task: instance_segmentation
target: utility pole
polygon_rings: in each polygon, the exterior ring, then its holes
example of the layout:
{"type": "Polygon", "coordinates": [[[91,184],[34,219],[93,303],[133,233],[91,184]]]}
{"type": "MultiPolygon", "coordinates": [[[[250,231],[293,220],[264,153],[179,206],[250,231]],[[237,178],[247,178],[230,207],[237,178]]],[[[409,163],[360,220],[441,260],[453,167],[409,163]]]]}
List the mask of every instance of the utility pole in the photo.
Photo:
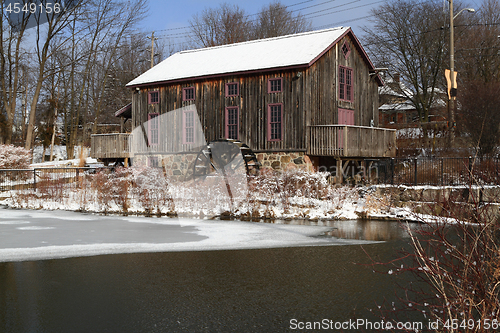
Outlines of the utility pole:
{"type": "Polygon", "coordinates": [[[154,37],[154,32],[153,30],[151,37],[147,36],[148,39],[151,39],[151,68],[153,68],[154,64],[154,41],[159,39],[154,37]]]}
{"type": "Polygon", "coordinates": [[[456,79],[454,76],[455,72],[454,71],[454,21],[453,0],[449,0],[450,18],[450,78],[451,84],[450,91],[449,108],[450,142],[450,147],[453,148],[455,139],[455,120],[454,103],[454,99],[456,95],[456,90],[454,86],[454,83],[456,79]]]}
{"type": "Polygon", "coordinates": [[[456,78],[456,74],[454,70],[454,19],[458,16],[464,11],[472,13],[476,11],[472,8],[465,8],[461,10],[454,16],[453,0],[449,0],[450,18],[450,81],[449,109],[450,135],[450,147],[453,148],[455,140],[455,112],[456,104],[455,102],[457,94],[456,78]]]}

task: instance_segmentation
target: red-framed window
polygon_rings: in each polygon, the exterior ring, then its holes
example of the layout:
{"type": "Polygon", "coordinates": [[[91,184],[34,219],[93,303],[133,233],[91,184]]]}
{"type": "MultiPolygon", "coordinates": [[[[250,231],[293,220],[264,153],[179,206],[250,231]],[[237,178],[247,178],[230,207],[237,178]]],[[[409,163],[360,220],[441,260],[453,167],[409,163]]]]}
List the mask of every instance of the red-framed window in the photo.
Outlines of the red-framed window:
{"type": "Polygon", "coordinates": [[[185,87],[187,88],[183,88],[183,101],[190,101],[195,100],[195,87],[185,87]]]}
{"type": "Polygon", "coordinates": [[[225,110],[225,137],[228,139],[233,139],[238,140],[239,138],[239,108],[237,107],[227,107],[225,110]]]}
{"type": "Polygon", "coordinates": [[[353,80],[352,82],[353,76],[353,70],[350,68],[342,66],[339,66],[339,98],[340,100],[352,102],[353,100],[353,80]]]}
{"type": "Polygon", "coordinates": [[[273,79],[268,79],[268,93],[275,93],[282,92],[283,84],[283,78],[271,78],[273,79]]]}
{"type": "Polygon", "coordinates": [[[149,114],[148,115],[148,134],[149,146],[154,146],[158,145],[159,141],[159,114],[157,113],[151,113],[149,114]]]}
{"type": "Polygon", "coordinates": [[[342,48],[341,46],[342,52],[345,58],[347,59],[351,51],[349,45],[347,41],[345,41],[342,46],[342,48]]]}
{"type": "Polygon", "coordinates": [[[239,83],[237,82],[229,82],[231,83],[226,83],[225,88],[225,96],[227,97],[238,96],[239,94],[239,83]]]}
{"type": "Polygon", "coordinates": [[[267,124],[268,122],[267,131],[268,141],[278,141],[282,140],[282,132],[283,128],[282,124],[283,114],[283,103],[278,103],[274,104],[268,104],[268,111],[267,124]]]}
{"type": "Polygon", "coordinates": [[[148,94],[148,104],[158,104],[159,102],[159,91],[150,91],[148,94]]]}
{"type": "Polygon", "coordinates": [[[195,111],[193,110],[187,110],[183,112],[183,144],[194,144],[195,140],[195,111]]]}

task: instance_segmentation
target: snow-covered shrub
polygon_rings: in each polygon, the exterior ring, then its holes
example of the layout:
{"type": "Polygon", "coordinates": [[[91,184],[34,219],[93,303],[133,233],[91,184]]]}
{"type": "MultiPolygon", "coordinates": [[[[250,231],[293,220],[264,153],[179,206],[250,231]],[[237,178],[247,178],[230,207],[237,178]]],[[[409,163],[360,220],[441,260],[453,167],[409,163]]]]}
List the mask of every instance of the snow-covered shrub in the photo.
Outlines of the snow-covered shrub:
{"type": "Polygon", "coordinates": [[[256,191],[267,196],[274,196],[277,194],[288,197],[297,196],[320,199],[328,195],[328,189],[329,185],[327,181],[328,172],[321,172],[313,173],[301,170],[290,170],[283,172],[263,171],[258,175],[251,178],[249,184],[250,191],[256,191]]]}
{"type": "Polygon", "coordinates": [[[39,170],[42,172],[38,172],[38,178],[36,186],[36,190],[45,198],[49,198],[56,202],[62,202],[62,200],[67,194],[66,188],[65,186],[66,182],[64,178],[60,178],[54,177],[50,173],[56,171],[49,169],[48,172],[43,172],[46,170],[39,170]]]}
{"type": "Polygon", "coordinates": [[[96,193],[96,200],[97,198],[96,204],[102,209],[106,212],[109,210],[110,204],[112,197],[111,191],[112,189],[112,184],[109,180],[109,170],[102,170],[94,175],[92,179],[92,188],[96,193]]]}
{"type": "Polygon", "coordinates": [[[168,186],[168,182],[161,168],[157,168],[143,167],[145,168],[134,169],[134,174],[135,186],[134,191],[137,198],[148,215],[153,213],[156,209],[156,213],[161,213],[162,209],[167,208],[169,212],[172,200],[169,193],[168,186]]]}
{"type": "Polygon", "coordinates": [[[392,205],[391,204],[391,200],[390,196],[384,195],[373,195],[367,194],[365,197],[365,209],[367,213],[372,214],[378,214],[386,212],[390,212],[389,211],[392,205]]]}
{"type": "Polygon", "coordinates": [[[92,177],[92,188],[96,191],[98,204],[105,212],[110,209],[112,201],[121,209],[122,213],[127,213],[129,206],[129,189],[134,186],[134,181],[132,177],[132,170],[125,168],[117,168],[113,170],[109,169],[102,170],[92,177]]]}
{"type": "Polygon", "coordinates": [[[27,150],[22,147],[17,147],[13,145],[0,145],[0,169],[26,169],[29,167],[31,156],[31,151],[27,150]]]}

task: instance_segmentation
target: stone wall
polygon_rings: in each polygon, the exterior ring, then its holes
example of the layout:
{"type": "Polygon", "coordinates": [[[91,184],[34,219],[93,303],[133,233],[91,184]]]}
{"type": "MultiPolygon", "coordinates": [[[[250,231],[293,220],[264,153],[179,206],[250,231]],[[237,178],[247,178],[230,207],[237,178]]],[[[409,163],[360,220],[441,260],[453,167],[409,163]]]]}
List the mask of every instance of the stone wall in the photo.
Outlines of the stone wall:
{"type": "Polygon", "coordinates": [[[305,171],[314,172],[313,164],[310,158],[303,152],[278,152],[264,153],[256,153],[257,160],[261,165],[261,169],[272,169],[280,171],[285,171],[293,169],[300,169],[305,171]]]}
{"type": "MultiPolygon", "coordinates": [[[[134,167],[143,165],[161,167],[165,167],[166,175],[177,180],[188,180],[193,173],[194,163],[197,153],[192,154],[152,155],[138,155],[134,156],[133,163],[134,167]]],[[[285,171],[294,169],[298,169],[311,172],[314,172],[313,161],[303,152],[275,152],[271,153],[257,153],[256,156],[261,165],[260,170],[270,170],[285,171]]]]}
{"type": "Polygon", "coordinates": [[[147,155],[135,155],[133,161],[133,166],[141,166],[164,167],[165,169],[166,176],[178,180],[188,179],[193,173],[194,162],[198,153],[194,153],[192,154],[169,154],[147,155]]]}

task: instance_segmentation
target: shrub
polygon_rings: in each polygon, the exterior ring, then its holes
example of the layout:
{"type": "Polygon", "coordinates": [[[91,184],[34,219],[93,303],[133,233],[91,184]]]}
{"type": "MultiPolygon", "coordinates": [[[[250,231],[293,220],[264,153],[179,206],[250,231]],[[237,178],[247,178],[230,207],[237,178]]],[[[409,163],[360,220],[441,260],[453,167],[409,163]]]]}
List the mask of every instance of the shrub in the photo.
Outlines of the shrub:
{"type": "Polygon", "coordinates": [[[168,182],[161,169],[159,168],[141,168],[139,169],[134,169],[134,174],[135,186],[134,190],[139,201],[145,210],[147,215],[153,214],[154,210],[160,215],[162,208],[172,203],[168,188],[168,182]]]}
{"type": "Polygon", "coordinates": [[[0,145],[0,169],[24,169],[28,168],[30,163],[31,157],[31,151],[25,149],[21,147],[17,147],[13,145],[0,145]]]}
{"type": "Polygon", "coordinates": [[[385,265],[390,266],[389,274],[413,274],[413,280],[420,282],[402,286],[402,295],[399,306],[394,304],[380,307],[382,318],[395,321],[398,315],[403,312],[417,312],[436,325],[429,330],[439,332],[481,332],[496,331],[500,326],[498,319],[500,312],[500,228],[499,219],[495,209],[477,200],[473,200],[471,204],[457,205],[447,204],[449,218],[437,218],[433,222],[422,221],[421,226],[415,230],[407,229],[410,235],[411,250],[404,251],[400,258],[385,265]],[[457,216],[468,218],[469,222],[456,218],[457,216]]]}

